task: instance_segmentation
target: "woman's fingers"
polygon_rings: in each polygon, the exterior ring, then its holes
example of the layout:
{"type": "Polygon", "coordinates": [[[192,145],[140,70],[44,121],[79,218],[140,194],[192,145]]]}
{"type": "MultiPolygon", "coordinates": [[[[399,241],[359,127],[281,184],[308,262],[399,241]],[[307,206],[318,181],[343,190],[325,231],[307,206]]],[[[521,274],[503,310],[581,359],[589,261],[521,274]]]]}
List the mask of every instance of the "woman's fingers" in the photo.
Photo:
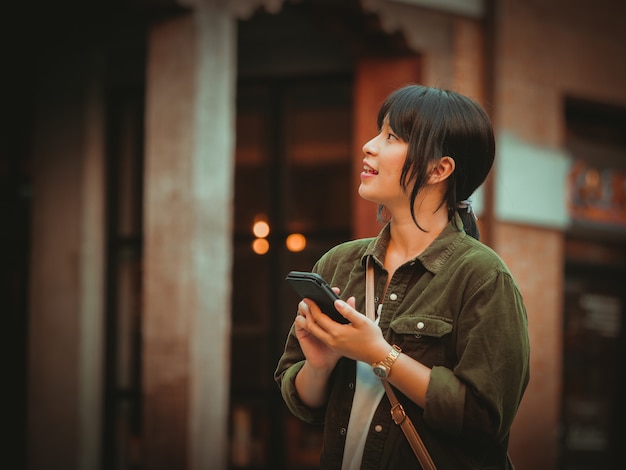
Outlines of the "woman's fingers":
{"type": "Polygon", "coordinates": [[[337,323],[329,317],[319,308],[315,302],[309,299],[303,299],[299,308],[300,315],[304,316],[307,321],[307,330],[320,339],[325,342],[327,341],[327,334],[337,323]]]}
{"type": "Polygon", "coordinates": [[[356,297],[352,296],[345,301],[341,300],[335,300],[335,306],[340,313],[351,323],[360,321],[363,316],[355,308],[355,298],[356,297]]]}

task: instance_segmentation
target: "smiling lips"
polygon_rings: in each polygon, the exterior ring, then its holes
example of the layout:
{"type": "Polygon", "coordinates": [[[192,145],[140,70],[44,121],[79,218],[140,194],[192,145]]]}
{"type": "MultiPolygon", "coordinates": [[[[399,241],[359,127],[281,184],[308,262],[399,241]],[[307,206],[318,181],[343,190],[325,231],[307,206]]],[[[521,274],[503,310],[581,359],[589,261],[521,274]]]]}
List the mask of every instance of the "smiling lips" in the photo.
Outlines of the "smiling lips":
{"type": "Polygon", "coordinates": [[[364,164],[363,167],[363,173],[370,175],[376,175],[379,173],[367,164],[364,164]]]}

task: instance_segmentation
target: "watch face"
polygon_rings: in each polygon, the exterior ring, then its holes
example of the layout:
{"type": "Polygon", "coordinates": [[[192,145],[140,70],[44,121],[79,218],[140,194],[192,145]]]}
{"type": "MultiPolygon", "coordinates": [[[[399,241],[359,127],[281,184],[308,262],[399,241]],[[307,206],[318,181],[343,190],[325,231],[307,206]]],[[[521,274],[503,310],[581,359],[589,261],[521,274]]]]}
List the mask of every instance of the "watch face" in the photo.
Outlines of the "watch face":
{"type": "Polygon", "coordinates": [[[388,373],[387,368],[383,366],[379,365],[373,367],[373,371],[376,376],[382,379],[386,378],[388,373]]]}

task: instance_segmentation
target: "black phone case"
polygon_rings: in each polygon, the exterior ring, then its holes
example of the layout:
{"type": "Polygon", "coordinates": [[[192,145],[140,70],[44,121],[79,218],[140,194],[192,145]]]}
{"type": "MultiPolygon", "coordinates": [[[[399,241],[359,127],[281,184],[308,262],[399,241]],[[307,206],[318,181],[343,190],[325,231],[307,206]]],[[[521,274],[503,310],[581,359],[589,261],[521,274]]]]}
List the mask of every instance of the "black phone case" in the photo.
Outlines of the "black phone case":
{"type": "Polygon", "coordinates": [[[324,279],[319,274],[310,272],[290,271],[286,278],[289,283],[302,298],[308,298],[316,302],[321,311],[337,322],[344,324],[349,323],[347,319],[340,314],[336,309],[333,302],[339,298],[324,279]]]}

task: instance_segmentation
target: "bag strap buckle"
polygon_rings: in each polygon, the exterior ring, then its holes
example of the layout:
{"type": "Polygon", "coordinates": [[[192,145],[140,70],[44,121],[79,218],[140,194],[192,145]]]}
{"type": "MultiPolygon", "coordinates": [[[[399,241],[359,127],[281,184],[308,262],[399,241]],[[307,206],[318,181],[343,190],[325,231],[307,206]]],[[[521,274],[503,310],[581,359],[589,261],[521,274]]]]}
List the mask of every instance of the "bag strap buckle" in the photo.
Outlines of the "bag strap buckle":
{"type": "Polygon", "coordinates": [[[396,425],[400,425],[403,423],[407,416],[402,405],[400,403],[396,403],[391,409],[391,415],[393,420],[396,425]]]}

